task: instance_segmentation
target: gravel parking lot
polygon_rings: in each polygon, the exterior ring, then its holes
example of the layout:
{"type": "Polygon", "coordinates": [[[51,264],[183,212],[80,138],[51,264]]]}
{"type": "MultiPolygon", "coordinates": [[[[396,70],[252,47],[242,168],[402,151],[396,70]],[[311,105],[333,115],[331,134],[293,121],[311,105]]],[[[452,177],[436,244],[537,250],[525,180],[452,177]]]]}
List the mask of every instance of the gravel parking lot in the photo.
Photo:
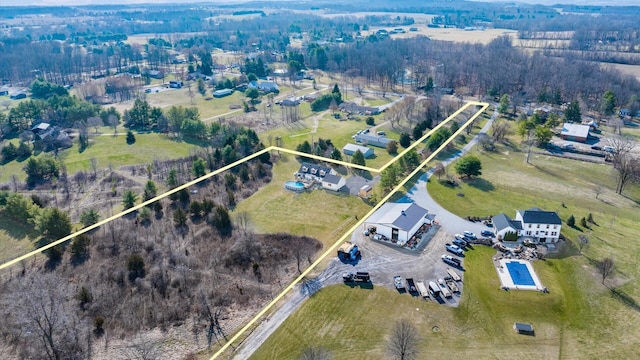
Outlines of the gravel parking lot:
{"type": "MultiPolygon", "coordinates": [[[[417,282],[423,281],[427,287],[429,281],[434,281],[447,275],[446,269],[450,266],[441,261],[441,255],[445,254],[452,255],[446,251],[444,245],[454,238],[441,227],[437,232],[428,242],[422,251],[416,250],[408,250],[370,240],[359,231],[353,234],[351,241],[357,244],[362,254],[360,261],[354,264],[344,263],[335,257],[323,273],[326,277],[325,284],[342,282],[342,273],[364,271],[370,273],[373,286],[383,286],[394,290],[393,276],[398,275],[404,279],[412,278],[417,282]]],[[[443,299],[448,306],[457,306],[460,299],[459,294],[454,294],[453,298],[443,299]]],[[[462,278],[464,271],[456,269],[462,278]]],[[[407,293],[403,293],[398,296],[412,296],[407,293]]],[[[457,283],[462,292],[462,283],[457,283]]]]}

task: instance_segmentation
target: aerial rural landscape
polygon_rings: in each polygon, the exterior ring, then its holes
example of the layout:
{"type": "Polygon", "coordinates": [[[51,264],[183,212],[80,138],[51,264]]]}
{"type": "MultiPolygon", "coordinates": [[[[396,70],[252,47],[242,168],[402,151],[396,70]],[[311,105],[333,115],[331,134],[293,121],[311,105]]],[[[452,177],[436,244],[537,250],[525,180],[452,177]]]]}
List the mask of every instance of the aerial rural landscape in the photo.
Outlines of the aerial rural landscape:
{"type": "Polygon", "coordinates": [[[640,6],[632,1],[405,1],[197,1],[0,1],[0,315],[0,359],[425,359],[445,356],[508,359],[636,359],[640,317],[640,131],[640,6]]]}

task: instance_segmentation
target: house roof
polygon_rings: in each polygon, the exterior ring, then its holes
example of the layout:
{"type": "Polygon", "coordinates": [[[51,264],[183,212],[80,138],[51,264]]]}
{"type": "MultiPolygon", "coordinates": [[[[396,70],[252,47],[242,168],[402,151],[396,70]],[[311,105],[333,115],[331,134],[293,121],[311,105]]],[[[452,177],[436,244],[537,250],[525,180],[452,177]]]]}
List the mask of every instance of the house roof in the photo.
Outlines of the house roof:
{"type": "Polygon", "coordinates": [[[561,131],[561,135],[567,136],[578,137],[582,137],[587,138],[589,134],[590,127],[587,125],[564,123],[561,131]]]}
{"type": "Polygon", "coordinates": [[[379,108],[375,107],[372,107],[362,106],[352,102],[344,102],[339,105],[339,109],[343,111],[357,113],[365,113],[370,112],[368,113],[376,114],[380,112],[379,108]]]}
{"type": "Polygon", "coordinates": [[[213,95],[228,95],[233,93],[233,90],[231,89],[220,89],[222,90],[217,90],[213,92],[213,95]]]}
{"type": "Polygon", "coordinates": [[[340,176],[328,173],[324,176],[323,181],[329,183],[337,185],[342,179],[342,177],[340,176]]]}
{"type": "Polygon", "coordinates": [[[550,224],[561,225],[561,220],[556,212],[549,211],[545,211],[535,207],[530,209],[522,211],[523,210],[517,210],[523,220],[522,219],[523,223],[540,224],[550,224]]]}
{"type": "Polygon", "coordinates": [[[375,212],[375,213],[371,215],[367,221],[369,223],[374,223],[390,225],[406,231],[411,230],[418,222],[422,221],[427,216],[428,212],[427,210],[414,203],[386,203],[375,212]]]}
{"type": "Polygon", "coordinates": [[[343,152],[345,152],[349,151],[354,153],[359,150],[362,154],[366,156],[369,152],[373,153],[373,150],[365,146],[364,146],[348,143],[343,148],[343,152]]]}
{"type": "Polygon", "coordinates": [[[47,130],[50,126],[50,124],[48,123],[42,122],[38,124],[34,126],[33,126],[31,130],[34,131],[43,131],[47,130]]]}
{"type": "Polygon", "coordinates": [[[522,225],[520,221],[510,219],[505,213],[501,213],[495,216],[494,216],[492,220],[497,231],[500,231],[508,228],[512,228],[516,230],[522,230],[522,225]]]}
{"type": "Polygon", "coordinates": [[[298,173],[305,174],[309,174],[313,175],[317,177],[323,178],[327,175],[331,174],[331,169],[328,167],[316,164],[305,162],[303,162],[299,168],[298,173]]]}

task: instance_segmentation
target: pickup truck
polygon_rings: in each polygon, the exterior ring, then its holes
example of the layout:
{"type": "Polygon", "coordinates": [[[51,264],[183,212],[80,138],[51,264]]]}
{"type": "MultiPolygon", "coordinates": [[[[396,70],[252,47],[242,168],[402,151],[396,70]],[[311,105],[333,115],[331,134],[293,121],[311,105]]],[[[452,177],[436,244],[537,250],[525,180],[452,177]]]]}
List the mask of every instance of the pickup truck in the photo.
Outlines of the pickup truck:
{"type": "Polygon", "coordinates": [[[394,276],[393,281],[394,279],[394,284],[396,288],[396,289],[400,291],[405,289],[404,285],[403,284],[402,278],[399,276],[394,276]]]}
{"type": "Polygon", "coordinates": [[[368,272],[358,272],[354,274],[352,273],[344,273],[343,276],[343,280],[345,283],[354,282],[359,282],[366,283],[370,282],[370,276],[368,272]]]}
{"type": "Polygon", "coordinates": [[[461,265],[460,260],[449,255],[442,255],[442,257],[441,257],[443,261],[444,262],[455,267],[460,267],[461,265]]]}
{"type": "Polygon", "coordinates": [[[446,250],[454,254],[459,256],[463,256],[464,254],[464,250],[459,247],[459,246],[448,243],[445,245],[446,250]]]}
{"type": "Polygon", "coordinates": [[[466,241],[462,239],[454,238],[452,241],[453,243],[461,248],[463,248],[467,246],[467,242],[466,241]]]}

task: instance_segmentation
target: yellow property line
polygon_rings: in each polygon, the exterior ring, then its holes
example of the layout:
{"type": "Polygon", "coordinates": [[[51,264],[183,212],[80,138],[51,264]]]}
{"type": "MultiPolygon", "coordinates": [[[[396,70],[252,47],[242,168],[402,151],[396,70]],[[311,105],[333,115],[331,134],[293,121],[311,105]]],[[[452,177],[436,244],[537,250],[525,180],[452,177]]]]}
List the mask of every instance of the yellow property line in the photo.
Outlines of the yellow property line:
{"type": "MultiPolygon", "coordinates": [[[[236,341],[263,316],[269,311],[291,290],[300,282],[322,261],[333,253],[339,245],[343,243],[349,235],[358,229],[362,224],[368,218],[398,191],[429,162],[436,156],[457,136],[461,134],[464,129],[489,107],[489,103],[469,102],[459,110],[442,122],[437,128],[451,120],[461,112],[470,106],[478,105],[482,107],[477,112],[448,139],[415,169],[387,195],[380,201],[363,217],[342,236],[278,295],[253,318],[212,356],[211,360],[215,359],[221,355],[230,346],[236,341]]],[[[385,168],[396,161],[412,147],[410,147],[391,160],[382,168],[385,168]]],[[[342,164],[346,166],[354,166],[351,164],[330,159],[323,160],[342,164]]],[[[414,144],[420,143],[430,136],[433,131],[431,131],[414,144]]],[[[374,172],[379,172],[382,170],[378,170],[374,172]]]]}
{"type": "Polygon", "coordinates": [[[475,102],[468,102],[450,116],[435,127],[413,144],[378,169],[363,166],[288,149],[271,146],[225,166],[194,180],[193,180],[105,219],[97,223],[84,228],[60,239],[0,265],[0,270],[7,268],[51,248],[66,242],[73,238],[97,228],[107,223],[122,217],[173,194],[261,155],[274,150],[344,166],[377,173],[381,172],[396,161],[425,140],[441,127],[446,124],[470,106],[481,106],[479,110],[447,140],[426,159],[387,195],[380,201],[358,222],[354,225],[279,294],[213,355],[212,360],[218,357],[263,316],[280,300],[312,271],[321,261],[334,252],[336,248],[368,218],[398,191],[430,161],[470,124],[489,107],[489,103],[475,102]]]}

